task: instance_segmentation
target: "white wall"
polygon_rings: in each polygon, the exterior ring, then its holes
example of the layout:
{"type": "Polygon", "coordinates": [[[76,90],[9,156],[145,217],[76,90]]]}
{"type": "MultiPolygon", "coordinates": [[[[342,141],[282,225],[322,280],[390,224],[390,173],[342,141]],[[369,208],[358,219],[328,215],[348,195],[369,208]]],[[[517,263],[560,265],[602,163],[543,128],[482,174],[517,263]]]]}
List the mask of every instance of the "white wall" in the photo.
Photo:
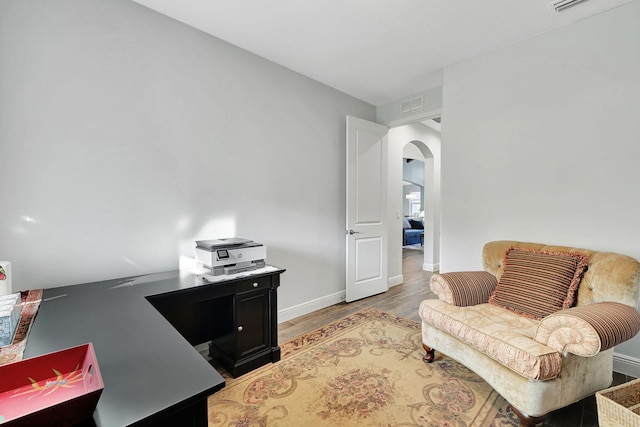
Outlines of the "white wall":
{"type": "Polygon", "coordinates": [[[178,268],[179,256],[193,257],[194,240],[240,236],[267,244],[268,262],[286,268],[279,294],[280,310],[319,299],[332,298],[344,291],[345,118],[347,114],[374,121],[376,108],[126,0],[72,0],[46,1],[8,0],[0,3],[0,195],[0,259],[12,261],[14,289],[46,288],[178,268]]]}
{"type": "MultiPolygon", "coordinates": [[[[640,259],[640,227],[640,200],[637,187],[640,182],[639,106],[640,90],[640,1],[635,1],[622,7],[453,66],[444,71],[442,146],[442,235],[441,271],[481,269],[481,246],[489,240],[510,239],[564,245],[624,253],[640,259]]],[[[616,353],[635,357],[640,375],[640,338],[616,347],[616,353]]]]}

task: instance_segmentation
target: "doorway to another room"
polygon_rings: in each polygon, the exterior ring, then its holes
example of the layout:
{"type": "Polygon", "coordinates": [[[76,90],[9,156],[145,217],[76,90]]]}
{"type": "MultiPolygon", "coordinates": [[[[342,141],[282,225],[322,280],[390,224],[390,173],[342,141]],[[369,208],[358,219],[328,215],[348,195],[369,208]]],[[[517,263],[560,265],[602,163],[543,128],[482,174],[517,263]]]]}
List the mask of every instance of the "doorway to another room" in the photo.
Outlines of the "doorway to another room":
{"type": "Polygon", "coordinates": [[[437,271],[439,267],[438,257],[439,253],[439,168],[436,168],[436,161],[434,153],[425,142],[418,140],[411,140],[403,148],[403,248],[421,250],[424,255],[423,269],[427,271],[437,271]],[[410,229],[404,229],[408,224],[410,229]],[[405,199],[408,203],[404,203],[405,199]]]}
{"type": "Polygon", "coordinates": [[[425,164],[424,159],[421,154],[406,154],[414,145],[410,143],[405,146],[404,155],[410,155],[413,157],[403,157],[403,193],[403,210],[402,226],[403,230],[402,239],[402,245],[404,249],[422,250],[424,246],[425,190],[424,192],[425,184],[425,164]],[[416,158],[420,155],[421,159],[416,158]]]}
{"type": "Polygon", "coordinates": [[[424,120],[391,128],[389,134],[391,158],[395,165],[389,166],[396,178],[390,177],[390,200],[396,201],[390,208],[390,215],[395,215],[396,221],[395,230],[391,231],[390,243],[397,242],[389,248],[391,264],[390,278],[397,278],[399,283],[403,275],[395,265],[399,266],[404,253],[408,250],[418,252],[418,256],[422,256],[422,270],[433,272],[439,270],[440,236],[440,163],[441,141],[439,123],[432,119],[424,120]]]}

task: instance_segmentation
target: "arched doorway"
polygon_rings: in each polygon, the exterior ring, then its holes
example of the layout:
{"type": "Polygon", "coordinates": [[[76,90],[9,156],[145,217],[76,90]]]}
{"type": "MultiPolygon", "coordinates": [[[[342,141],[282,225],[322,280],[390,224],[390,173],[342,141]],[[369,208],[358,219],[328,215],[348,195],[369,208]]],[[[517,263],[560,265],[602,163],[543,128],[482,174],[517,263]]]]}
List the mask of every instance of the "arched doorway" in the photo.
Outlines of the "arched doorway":
{"type": "MultiPolygon", "coordinates": [[[[437,255],[439,252],[439,222],[436,222],[437,212],[439,209],[439,196],[436,192],[435,161],[434,154],[424,141],[418,140],[411,140],[404,145],[403,150],[403,160],[407,165],[413,159],[422,170],[421,173],[417,175],[423,182],[412,182],[420,188],[419,212],[417,217],[421,219],[424,225],[424,235],[422,247],[424,254],[423,270],[434,271],[438,269],[437,255]]],[[[415,216],[415,202],[413,210],[408,212],[403,208],[403,215],[415,216]]],[[[408,186],[405,184],[408,180],[403,180],[404,195],[408,186]]]]}
{"type": "Polygon", "coordinates": [[[412,156],[425,160],[424,205],[424,215],[425,229],[422,270],[429,271],[439,271],[440,241],[440,162],[441,145],[440,132],[420,122],[416,122],[391,128],[389,132],[389,194],[388,199],[389,203],[388,218],[390,218],[389,230],[388,261],[389,285],[392,286],[403,282],[402,266],[404,209],[403,204],[403,176],[402,165],[404,156],[412,156]]]}

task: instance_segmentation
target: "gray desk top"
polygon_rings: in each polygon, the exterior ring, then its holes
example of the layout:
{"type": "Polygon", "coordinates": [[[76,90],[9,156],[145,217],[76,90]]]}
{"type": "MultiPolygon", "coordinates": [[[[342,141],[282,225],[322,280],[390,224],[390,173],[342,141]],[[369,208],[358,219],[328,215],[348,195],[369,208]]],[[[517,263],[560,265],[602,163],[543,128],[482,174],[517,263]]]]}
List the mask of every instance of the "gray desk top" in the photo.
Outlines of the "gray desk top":
{"type": "Polygon", "coordinates": [[[39,355],[90,342],[93,343],[105,386],[94,415],[95,422],[100,426],[114,426],[129,425],[174,405],[197,400],[212,394],[224,386],[224,379],[171,325],[144,297],[203,286],[219,286],[204,282],[189,272],[175,271],[80,285],[46,289],[25,350],[25,358],[39,355]]]}

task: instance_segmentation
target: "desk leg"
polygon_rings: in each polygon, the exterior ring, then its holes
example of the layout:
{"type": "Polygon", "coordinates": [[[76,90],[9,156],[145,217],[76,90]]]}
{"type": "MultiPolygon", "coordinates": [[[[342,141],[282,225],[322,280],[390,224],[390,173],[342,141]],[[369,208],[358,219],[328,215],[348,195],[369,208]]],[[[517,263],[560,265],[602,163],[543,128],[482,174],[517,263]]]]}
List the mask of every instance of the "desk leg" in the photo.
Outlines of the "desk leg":
{"type": "Polygon", "coordinates": [[[278,329],[277,306],[277,288],[279,285],[279,275],[275,275],[272,280],[274,281],[270,290],[270,315],[271,331],[270,335],[271,357],[271,362],[275,362],[279,361],[281,357],[281,353],[280,348],[278,344],[278,329]]]}
{"type": "Polygon", "coordinates": [[[277,346],[271,348],[271,362],[273,363],[279,361],[281,358],[281,350],[279,346],[277,346]]]}

